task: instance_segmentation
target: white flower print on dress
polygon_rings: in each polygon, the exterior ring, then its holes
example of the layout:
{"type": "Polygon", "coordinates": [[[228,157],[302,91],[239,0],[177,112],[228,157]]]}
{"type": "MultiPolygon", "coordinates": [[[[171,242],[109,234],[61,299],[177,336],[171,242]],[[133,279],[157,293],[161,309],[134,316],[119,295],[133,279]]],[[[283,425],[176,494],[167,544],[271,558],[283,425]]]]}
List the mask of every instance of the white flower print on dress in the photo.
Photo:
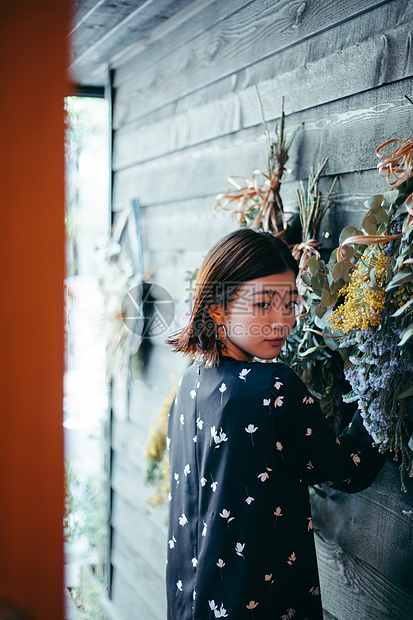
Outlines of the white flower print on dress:
{"type": "Polygon", "coordinates": [[[245,543],[241,543],[237,542],[235,548],[236,554],[244,559],[245,559],[243,553],[245,547],[245,543]]]}
{"type": "Polygon", "coordinates": [[[226,391],[227,387],[225,383],[222,383],[220,387],[219,386],[219,390],[221,393],[221,403],[222,405],[223,393],[226,391]]]}
{"type": "Polygon", "coordinates": [[[307,518],[308,522],[308,531],[312,530],[313,528],[312,516],[307,518]]]}
{"type": "Polygon", "coordinates": [[[202,477],[200,481],[202,487],[204,487],[206,485],[207,481],[208,480],[204,477],[202,477]]]}
{"type": "Polygon", "coordinates": [[[183,585],[182,580],[178,580],[176,584],[177,588],[177,590],[176,594],[178,594],[178,591],[182,592],[182,589],[183,585]]]}
{"type": "Polygon", "coordinates": [[[174,478],[176,482],[177,487],[179,484],[179,475],[178,473],[174,473],[174,478]]]}
{"type": "Polygon", "coordinates": [[[218,609],[218,607],[215,602],[215,600],[209,600],[208,603],[211,611],[214,611],[218,609]]]}
{"type": "Polygon", "coordinates": [[[211,479],[212,481],[211,488],[213,492],[216,492],[216,490],[218,483],[216,480],[215,482],[211,473],[211,479]]]}
{"type": "Polygon", "coordinates": [[[281,452],[281,456],[284,458],[283,454],[282,450],[283,452],[283,444],[279,441],[276,442],[276,447],[277,451],[280,451],[281,452]]]}
{"type": "Polygon", "coordinates": [[[246,378],[247,374],[252,370],[250,369],[243,368],[239,374],[239,378],[242,380],[246,381],[246,378]]]}
{"type": "Polygon", "coordinates": [[[245,501],[248,505],[251,505],[252,502],[255,501],[253,497],[249,496],[248,490],[246,487],[246,493],[247,497],[245,501]]]}
{"type": "Polygon", "coordinates": [[[227,442],[228,438],[226,434],[223,430],[221,426],[219,433],[219,435],[216,431],[215,426],[214,426],[212,427],[211,428],[211,437],[214,441],[215,445],[215,449],[219,448],[222,442],[227,442]]]}
{"type": "Polygon", "coordinates": [[[228,615],[225,608],[224,607],[222,603],[219,609],[220,610],[216,609],[214,610],[214,614],[216,618],[227,617],[228,617],[228,615]]]}
{"type": "Polygon", "coordinates": [[[292,553],[289,557],[287,561],[288,564],[292,566],[294,564],[292,563],[296,561],[296,558],[297,560],[295,552],[292,552],[292,553]]]}
{"type": "Polygon", "coordinates": [[[183,412],[180,416],[180,421],[181,425],[184,425],[185,423],[184,415],[183,412]]]}
{"type": "Polygon", "coordinates": [[[270,407],[271,403],[271,398],[264,398],[263,401],[263,406],[267,406],[270,407]]]}
{"type": "Polygon", "coordinates": [[[267,473],[272,471],[272,468],[269,468],[267,465],[266,470],[266,471],[262,473],[257,476],[261,481],[262,482],[264,482],[269,479],[269,473],[267,473]]]}
{"type": "Polygon", "coordinates": [[[279,407],[283,406],[283,400],[284,396],[278,396],[274,401],[274,407],[279,407]]]}
{"type": "Polygon", "coordinates": [[[168,437],[166,439],[166,445],[168,451],[170,448],[171,439],[172,438],[168,437]]]}
{"type": "Polygon", "coordinates": [[[191,472],[190,464],[186,464],[184,468],[184,472],[185,476],[188,476],[191,472]]]}
{"type": "Polygon", "coordinates": [[[230,522],[236,518],[230,516],[230,511],[224,508],[220,514],[220,516],[224,519],[226,519],[228,527],[230,522]]]}
{"type": "Polygon", "coordinates": [[[204,537],[206,537],[207,531],[207,524],[204,520],[203,522],[203,526],[202,535],[204,537]]]}
{"type": "Polygon", "coordinates": [[[188,520],[185,514],[183,512],[182,515],[178,518],[179,524],[180,525],[183,527],[188,523],[188,520]]]}
{"type": "Polygon", "coordinates": [[[306,468],[311,471],[312,470],[314,469],[314,466],[311,461],[308,461],[307,465],[306,463],[306,468]]]}
{"type": "Polygon", "coordinates": [[[320,590],[319,586],[314,586],[310,588],[309,593],[309,594],[319,596],[320,594],[320,590]]]}
{"type": "Polygon", "coordinates": [[[168,541],[169,546],[171,549],[175,547],[175,543],[177,542],[176,537],[175,539],[174,534],[172,534],[172,538],[168,541]]]}
{"type": "Polygon", "coordinates": [[[252,445],[254,446],[253,437],[253,433],[255,433],[258,429],[258,427],[256,427],[252,424],[249,424],[248,427],[245,427],[245,430],[249,435],[250,433],[252,445]]]}
{"type": "Polygon", "coordinates": [[[279,380],[279,377],[275,377],[275,381],[274,386],[275,389],[279,390],[282,385],[283,387],[283,383],[279,380]]]}
{"type": "Polygon", "coordinates": [[[196,420],[196,424],[198,429],[201,430],[203,429],[204,422],[203,421],[199,416],[196,420]]]}
{"type": "Polygon", "coordinates": [[[219,558],[217,563],[216,564],[220,569],[221,577],[221,581],[223,578],[222,570],[225,566],[225,562],[220,558],[219,558]]]}
{"type": "Polygon", "coordinates": [[[194,568],[196,568],[198,564],[198,561],[196,557],[193,557],[191,561],[192,564],[194,568]]]}
{"type": "Polygon", "coordinates": [[[268,574],[265,574],[265,578],[264,576],[265,581],[270,583],[270,588],[271,590],[271,586],[274,584],[275,580],[271,578],[273,577],[272,573],[268,574]]]}
{"type": "Polygon", "coordinates": [[[358,466],[360,464],[361,460],[360,456],[356,453],[353,453],[350,455],[355,465],[358,466]]]}
{"type": "Polygon", "coordinates": [[[196,395],[196,392],[193,388],[190,393],[191,398],[194,399],[195,399],[196,395]]]}
{"type": "Polygon", "coordinates": [[[275,520],[274,526],[276,524],[278,517],[284,516],[283,515],[283,514],[280,506],[278,506],[274,512],[275,520]]]}
{"type": "Polygon", "coordinates": [[[291,618],[293,618],[296,613],[296,612],[294,609],[290,608],[286,611],[286,614],[284,614],[280,617],[281,619],[282,620],[291,620],[291,618]]]}
{"type": "Polygon", "coordinates": [[[208,602],[211,610],[213,611],[218,608],[218,607],[215,602],[215,600],[209,600],[208,602]]]}
{"type": "Polygon", "coordinates": [[[304,398],[302,402],[307,405],[308,404],[312,404],[314,403],[314,399],[310,396],[304,396],[304,398]]]}

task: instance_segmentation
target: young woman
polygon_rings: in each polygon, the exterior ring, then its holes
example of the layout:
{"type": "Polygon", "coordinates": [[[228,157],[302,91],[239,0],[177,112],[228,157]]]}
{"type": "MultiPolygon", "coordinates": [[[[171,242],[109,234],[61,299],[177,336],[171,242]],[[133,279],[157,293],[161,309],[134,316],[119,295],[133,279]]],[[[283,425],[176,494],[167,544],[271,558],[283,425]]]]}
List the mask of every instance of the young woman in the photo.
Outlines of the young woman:
{"type": "Polygon", "coordinates": [[[272,619],[323,620],[308,490],[308,484],[332,481],[336,487],[353,493],[369,486],[384,462],[384,458],[374,449],[358,415],[338,438],[334,435],[315,401],[295,373],[285,364],[254,362],[276,358],[295,321],[297,264],[284,242],[268,234],[241,229],[223,238],[208,253],[197,275],[192,313],[187,327],[169,341],[176,350],[197,358],[182,378],[170,412],[168,439],[171,472],[167,574],[168,620],[227,618],[231,620],[267,620],[272,619]]]}

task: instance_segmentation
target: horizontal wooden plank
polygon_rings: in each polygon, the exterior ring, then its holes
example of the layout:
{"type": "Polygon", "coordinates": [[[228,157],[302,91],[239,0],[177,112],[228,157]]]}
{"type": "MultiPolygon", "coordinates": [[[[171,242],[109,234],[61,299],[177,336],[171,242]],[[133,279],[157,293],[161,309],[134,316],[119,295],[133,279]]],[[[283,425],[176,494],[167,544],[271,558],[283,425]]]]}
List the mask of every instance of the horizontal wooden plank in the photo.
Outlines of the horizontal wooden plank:
{"type": "MultiPolygon", "coordinates": [[[[149,511],[149,507],[142,506],[137,510],[137,506],[119,493],[114,495],[113,512],[111,520],[113,531],[112,549],[116,548],[122,544],[122,549],[128,547],[135,563],[139,564],[143,559],[157,576],[163,578],[165,565],[167,541],[166,524],[166,511],[164,507],[157,509],[157,515],[154,510],[149,511]]],[[[124,550],[123,555],[127,556],[129,554],[124,550]]]]}
{"type": "Polygon", "coordinates": [[[214,82],[220,77],[231,74],[297,42],[369,10],[373,7],[383,3],[376,0],[364,0],[360,8],[360,0],[349,0],[345,3],[338,4],[333,0],[314,0],[310,3],[297,2],[293,0],[269,0],[265,3],[251,2],[193,39],[185,41],[182,33],[178,39],[172,32],[167,40],[163,41],[163,58],[156,61],[156,66],[152,66],[150,48],[116,71],[114,84],[116,89],[127,81],[133,82],[131,90],[135,92],[139,89],[140,97],[134,96],[134,107],[138,106],[140,102],[149,101],[151,107],[165,103],[166,92],[170,100],[174,100],[193,90],[214,82]],[[139,76],[137,88],[135,76],[139,76]]]}
{"type": "MultiPolygon", "coordinates": [[[[293,180],[307,177],[309,169],[324,157],[329,158],[325,172],[328,176],[375,168],[377,163],[375,148],[386,139],[409,135],[412,124],[411,110],[404,98],[404,93],[413,90],[413,80],[409,78],[350,98],[288,117],[286,123],[289,133],[303,120],[305,124],[293,144],[287,166],[293,170],[293,174],[285,178],[293,180]]],[[[170,204],[178,201],[198,198],[225,191],[229,187],[227,176],[238,175],[250,178],[253,170],[265,166],[266,145],[261,125],[198,146],[190,148],[138,165],[116,172],[114,180],[114,203],[116,209],[128,208],[131,197],[137,196],[144,207],[159,204],[170,204]]]]}
{"type": "Polygon", "coordinates": [[[94,0],[93,4],[90,2],[82,2],[80,6],[76,9],[75,17],[70,34],[71,40],[72,55],[76,50],[76,57],[80,56],[89,48],[95,45],[103,36],[107,36],[110,31],[117,27],[140,6],[144,5],[147,0],[137,0],[132,4],[124,2],[116,3],[110,0],[94,0]]]}
{"type": "Polygon", "coordinates": [[[212,86],[180,99],[178,104],[168,105],[135,121],[135,117],[143,112],[130,99],[125,109],[122,91],[117,94],[114,111],[115,135],[115,168],[151,158],[261,123],[261,113],[257,101],[255,84],[259,89],[267,120],[272,120],[279,115],[282,95],[286,97],[285,112],[289,114],[367,90],[386,82],[392,82],[412,75],[413,71],[410,55],[412,36],[413,6],[403,14],[403,23],[396,21],[392,30],[391,19],[398,19],[390,4],[380,8],[379,14],[385,34],[376,23],[371,14],[359,16],[350,31],[342,25],[337,30],[325,32],[296,46],[293,53],[288,49],[251,67],[235,81],[225,78],[212,86]],[[364,36],[360,42],[360,31],[364,36]]]}
{"type": "Polygon", "coordinates": [[[165,586],[157,580],[153,580],[153,574],[151,570],[143,564],[138,575],[138,581],[130,579],[128,572],[124,570],[121,562],[113,568],[111,596],[113,602],[116,608],[123,617],[127,620],[140,620],[144,619],[157,620],[164,620],[166,616],[165,590],[165,586]],[[153,582],[157,586],[154,593],[152,586],[153,582]],[[147,596],[149,591],[152,596],[147,596]]]}
{"type": "MultiPolygon", "coordinates": [[[[230,212],[214,212],[215,196],[195,199],[164,205],[155,205],[142,209],[142,236],[144,240],[144,261],[153,274],[157,282],[168,287],[173,296],[182,289],[177,280],[183,277],[185,270],[192,271],[199,266],[209,248],[219,239],[236,228],[238,224],[234,221],[230,212]],[[165,270],[168,275],[160,280],[159,270],[165,270]]],[[[356,226],[360,224],[366,210],[363,202],[374,194],[387,191],[389,186],[374,169],[358,174],[351,173],[340,175],[334,193],[335,201],[325,216],[321,239],[325,248],[334,247],[340,230],[351,221],[356,226]]],[[[290,218],[297,211],[296,192],[300,188],[299,182],[289,182],[282,186],[281,194],[290,218]]],[[[325,197],[333,179],[325,177],[320,184],[320,189],[325,197]]]]}
{"type": "Polygon", "coordinates": [[[143,463],[143,454],[147,436],[148,426],[142,427],[130,421],[115,420],[113,420],[112,441],[112,448],[115,452],[114,458],[116,461],[119,454],[119,461],[122,462],[122,457],[126,456],[130,467],[142,467],[143,463]]]}
{"type": "Polygon", "coordinates": [[[139,41],[125,51],[125,53],[114,58],[112,65],[115,70],[119,70],[118,77],[120,82],[127,81],[135,76],[136,65],[148,67],[153,66],[163,59],[168,52],[168,46],[184,45],[227,17],[249,4],[251,0],[228,0],[224,3],[220,0],[187,0],[185,8],[162,25],[152,29],[144,40],[139,41]]]}
{"type": "Polygon", "coordinates": [[[185,10],[180,13],[181,20],[171,20],[167,30],[157,29],[149,37],[146,47],[136,46],[134,54],[132,49],[127,60],[118,62],[115,60],[114,67],[116,71],[115,83],[116,88],[136,78],[136,67],[150,69],[163,61],[172,51],[179,47],[183,47],[212,29],[229,17],[235,14],[250,4],[252,0],[228,0],[224,3],[219,0],[204,0],[204,2],[194,2],[190,0],[185,10]],[[193,8],[196,4],[198,11],[194,13],[193,8]]]}
{"type": "Polygon", "coordinates": [[[413,481],[407,480],[410,493],[404,495],[400,490],[400,478],[397,466],[389,461],[369,489],[354,495],[347,494],[325,487],[328,496],[325,500],[316,495],[312,497],[312,509],[314,525],[324,539],[335,542],[344,551],[361,560],[401,587],[413,593],[413,573],[405,568],[410,565],[413,548],[411,537],[412,517],[406,514],[413,509],[413,481]]]}
{"type": "Polygon", "coordinates": [[[316,543],[323,607],[338,620],[353,620],[357,618],[388,620],[410,620],[413,603],[413,594],[383,576],[380,571],[376,570],[363,561],[342,550],[336,543],[323,540],[320,536],[316,536],[316,543]]]}
{"type": "Polygon", "coordinates": [[[407,475],[404,480],[406,487],[406,492],[401,491],[401,482],[399,465],[389,459],[377,477],[373,484],[362,492],[362,496],[372,502],[379,502],[384,504],[390,510],[399,515],[413,508],[413,479],[407,475]]]}
{"type": "Polygon", "coordinates": [[[234,224],[230,212],[214,212],[215,196],[211,196],[197,200],[189,200],[169,205],[158,205],[142,209],[142,236],[145,240],[144,253],[156,251],[178,252],[183,251],[193,252],[206,250],[220,238],[234,229],[234,224]]]}
{"type": "Polygon", "coordinates": [[[187,6],[188,0],[136,0],[132,3],[128,2],[115,2],[105,0],[96,3],[94,8],[80,18],[79,22],[74,24],[71,34],[71,43],[72,61],[70,65],[70,71],[84,83],[89,83],[97,75],[101,78],[102,70],[108,67],[114,57],[141,39],[145,38],[152,30],[158,27],[175,14],[187,6]]]}

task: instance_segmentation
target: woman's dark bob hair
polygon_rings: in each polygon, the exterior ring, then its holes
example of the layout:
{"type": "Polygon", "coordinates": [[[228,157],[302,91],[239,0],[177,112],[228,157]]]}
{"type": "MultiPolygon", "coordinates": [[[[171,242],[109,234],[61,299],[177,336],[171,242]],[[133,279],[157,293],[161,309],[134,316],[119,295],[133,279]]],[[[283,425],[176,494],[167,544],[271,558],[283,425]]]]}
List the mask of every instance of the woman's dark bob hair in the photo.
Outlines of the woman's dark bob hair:
{"type": "Polygon", "coordinates": [[[242,285],[247,281],[291,270],[298,276],[298,265],[284,241],[268,233],[263,233],[246,228],[232,232],[217,242],[208,252],[196,276],[192,311],[188,325],[176,334],[170,337],[167,341],[176,351],[188,355],[193,355],[200,358],[208,365],[218,364],[220,359],[219,343],[217,339],[217,325],[209,314],[210,307],[215,304],[228,308],[242,285]]]}

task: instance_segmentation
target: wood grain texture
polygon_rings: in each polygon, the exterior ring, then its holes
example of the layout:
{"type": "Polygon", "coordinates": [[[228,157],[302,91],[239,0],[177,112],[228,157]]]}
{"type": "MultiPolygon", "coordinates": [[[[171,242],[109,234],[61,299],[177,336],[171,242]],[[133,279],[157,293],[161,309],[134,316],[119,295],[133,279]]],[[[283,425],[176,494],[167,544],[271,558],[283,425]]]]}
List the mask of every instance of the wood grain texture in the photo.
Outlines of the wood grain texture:
{"type": "Polygon", "coordinates": [[[370,488],[356,495],[350,495],[324,487],[328,495],[325,500],[316,495],[312,497],[312,509],[315,528],[320,530],[326,540],[335,542],[342,550],[363,561],[387,578],[413,594],[413,545],[411,537],[412,517],[407,514],[412,507],[413,484],[411,480],[407,480],[408,490],[407,496],[400,491],[400,476],[396,465],[389,461],[370,488]]]}
{"type": "Polygon", "coordinates": [[[142,230],[145,241],[145,252],[159,251],[178,252],[182,251],[191,252],[206,250],[221,237],[235,228],[229,212],[222,211],[214,212],[215,196],[209,196],[195,200],[188,200],[167,205],[158,205],[142,209],[142,230]],[[160,221],[165,225],[159,226],[160,221]]]}
{"type": "MultiPolygon", "coordinates": [[[[145,243],[145,254],[146,268],[159,279],[158,270],[165,263],[164,268],[169,267],[175,278],[182,277],[186,270],[193,271],[207,251],[218,239],[239,226],[229,211],[214,211],[216,195],[182,201],[164,205],[155,205],[142,209],[142,220],[145,243]]],[[[386,181],[380,177],[376,169],[362,172],[343,174],[338,177],[334,194],[334,203],[327,212],[323,223],[321,237],[326,248],[335,247],[338,234],[350,220],[359,225],[366,211],[364,203],[370,196],[388,191],[389,187],[386,181]],[[327,230],[327,239],[322,237],[327,230]]],[[[297,212],[297,200],[296,193],[301,187],[299,181],[289,181],[282,186],[281,195],[289,217],[297,212]]],[[[324,177],[320,183],[320,191],[326,197],[333,177],[324,177]]],[[[176,291],[172,277],[170,285],[172,293],[176,291]]]]}
{"type": "Polygon", "coordinates": [[[182,35],[177,39],[171,34],[169,44],[165,41],[163,47],[164,57],[157,62],[155,73],[150,62],[137,56],[127,75],[120,68],[116,73],[114,86],[117,88],[128,80],[135,81],[135,76],[139,74],[138,92],[136,83],[131,87],[141,95],[134,98],[134,105],[139,107],[139,99],[149,101],[152,108],[166,101],[165,92],[170,92],[168,99],[173,100],[189,92],[216,81],[217,76],[224,77],[250,65],[263,58],[337,24],[383,3],[376,0],[365,0],[360,4],[360,0],[348,0],[344,3],[339,3],[334,0],[314,0],[310,3],[298,0],[269,0],[264,3],[252,2],[217,24],[212,31],[208,29],[191,40],[185,40],[182,35]]]}
{"type": "MultiPolygon", "coordinates": [[[[413,90],[413,80],[409,78],[380,88],[287,117],[286,122],[287,132],[291,132],[302,120],[305,126],[299,133],[290,151],[288,166],[293,170],[292,179],[306,178],[309,169],[324,157],[330,158],[324,173],[330,175],[341,174],[375,168],[377,163],[375,150],[384,140],[403,135],[412,127],[412,117],[410,107],[403,98],[405,93],[413,90]]],[[[114,209],[125,209],[131,197],[138,196],[142,205],[147,206],[197,198],[225,191],[229,186],[227,177],[234,174],[249,178],[255,169],[265,167],[266,147],[262,127],[255,126],[201,145],[172,153],[163,157],[118,171],[114,180],[114,209]],[[154,182],[161,177],[162,183],[154,182]]]]}
{"type": "Polygon", "coordinates": [[[158,577],[164,580],[164,570],[166,557],[167,539],[166,529],[165,510],[162,510],[162,519],[157,519],[144,507],[135,503],[124,497],[121,493],[117,493],[111,522],[117,537],[113,541],[112,546],[117,545],[121,550],[127,544],[133,557],[140,556],[158,577]]]}
{"type": "Polygon", "coordinates": [[[76,56],[80,56],[86,52],[105,36],[112,30],[117,27],[129,16],[140,7],[145,4],[147,0],[135,0],[133,4],[127,1],[123,1],[115,3],[110,0],[105,0],[101,1],[95,0],[92,2],[82,2],[80,6],[74,10],[74,18],[72,28],[70,33],[72,44],[72,52],[76,51],[76,56]]]}
{"type": "MultiPolygon", "coordinates": [[[[126,463],[125,468],[135,468],[131,475],[138,473],[143,480],[143,454],[146,443],[148,426],[143,427],[131,421],[113,420],[112,443],[112,447],[115,452],[115,459],[122,468],[123,457],[124,455],[126,463]]],[[[115,463],[116,467],[113,473],[113,479],[119,473],[117,463],[115,463]]],[[[151,417],[147,409],[145,412],[147,418],[150,419],[151,417]]],[[[136,492],[139,494],[142,490],[141,486],[136,492]]]]}
{"type": "Polygon", "coordinates": [[[358,617],[362,618],[380,620],[411,620],[411,611],[413,603],[412,593],[401,587],[396,583],[384,577],[381,572],[373,568],[362,560],[345,552],[334,542],[329,542],[316,535],[316,545],[318,560],[323,607],[338,620],[353,620],[358,617]]]}
{"type": "Polygon", "coordinates": [[[114,62],[117,83],[123,84],[136,77],[136,67],[143,68],[155,67],[169,55],[170,51],[195,39],[247,5],[250,4],[251,0],[228,0],[224,3],[220,0],[189,0],[185,11],[181,11],[174,19],[170,19],[164,28],[155,28],[149,35],[144,46],[138,45],[131,49],[127,59],[120,62],[114,62]]]}
{"type": "Polygon", "coordinates": [[[117,555],[113,574],[112,601],[121,615],[126,620],[140,620],[144,619],[157,620],[165,620],[166,615],[165,608],[161,603],[165,588],[157,579],[153,579],[153,573],[143,564],[140,568],[138,581],[131,581],[127,572],[123,568],[124,563],[123,556],[117,555]],[[150,588],[151,584],[156,584],[155,592],[150,588]],[[148,591],[153,595],[148,597],[148,591]]]}
{"type": "Polygon", "coordinates": [[[104,85],[104,79],[105,69],[119,53],[144,38],[151,32],[188,4],[188,0],[135,0],[131,2],[124,0],[103,0],[96,3],[87,11],[80,10],[74,13],[74,21],[71,31],[71,47],[72,57],[70,68],[75,83],[89,84],[94,83],[104,85]]]}
{"type": "MultiPolygon", "coordinates": [[[[180,93],[178,101],[167,104],[172,97],[168,90],[168,83],[161,82],[163,105],[154,112],[150,96],[138,101],[140,76],[118,89],[114,121],[115,128],[130,125],[135,120],[146,116],[144,123],[136,123],[135,132],[142,128],[142,139],[152,123],[161,123],[166,145],[170,144],[173,134],[169,128],[182,125],[188,113],[192,115],[186,121],[195,132],[206,131],[206,138],[222,119],[231,114],[234,104],[239,106],[238,118],[244,128],[259,123],[261,119],[254,87],[258,85],[268,120],[275,118],[279,112],[273,104],[285,93],[287,114],[318,105],[393,81],[412,75],[411,30],[413,19],[413,6],[401,0],[394,1],[357,17],[349,23],[340,24],[311,38],[307,38],[295,45],[293,51],[287,47],[240,70],[227,77],[222,77],[217,71],[215,83],[200,88],[186,94],[180,93]],[[202,122],[202,115],[206,115],[207,122],[202,122]],[[194,116],[199,108],[199,117],[194,116]]],[[[188,130],[188,140],[196,141],[201,139],[188,130]]],[[[225,123],[217,135],[226,128],[225,123]]],[[[178,141],[177,148],[182,146],[178,141]]]]}

